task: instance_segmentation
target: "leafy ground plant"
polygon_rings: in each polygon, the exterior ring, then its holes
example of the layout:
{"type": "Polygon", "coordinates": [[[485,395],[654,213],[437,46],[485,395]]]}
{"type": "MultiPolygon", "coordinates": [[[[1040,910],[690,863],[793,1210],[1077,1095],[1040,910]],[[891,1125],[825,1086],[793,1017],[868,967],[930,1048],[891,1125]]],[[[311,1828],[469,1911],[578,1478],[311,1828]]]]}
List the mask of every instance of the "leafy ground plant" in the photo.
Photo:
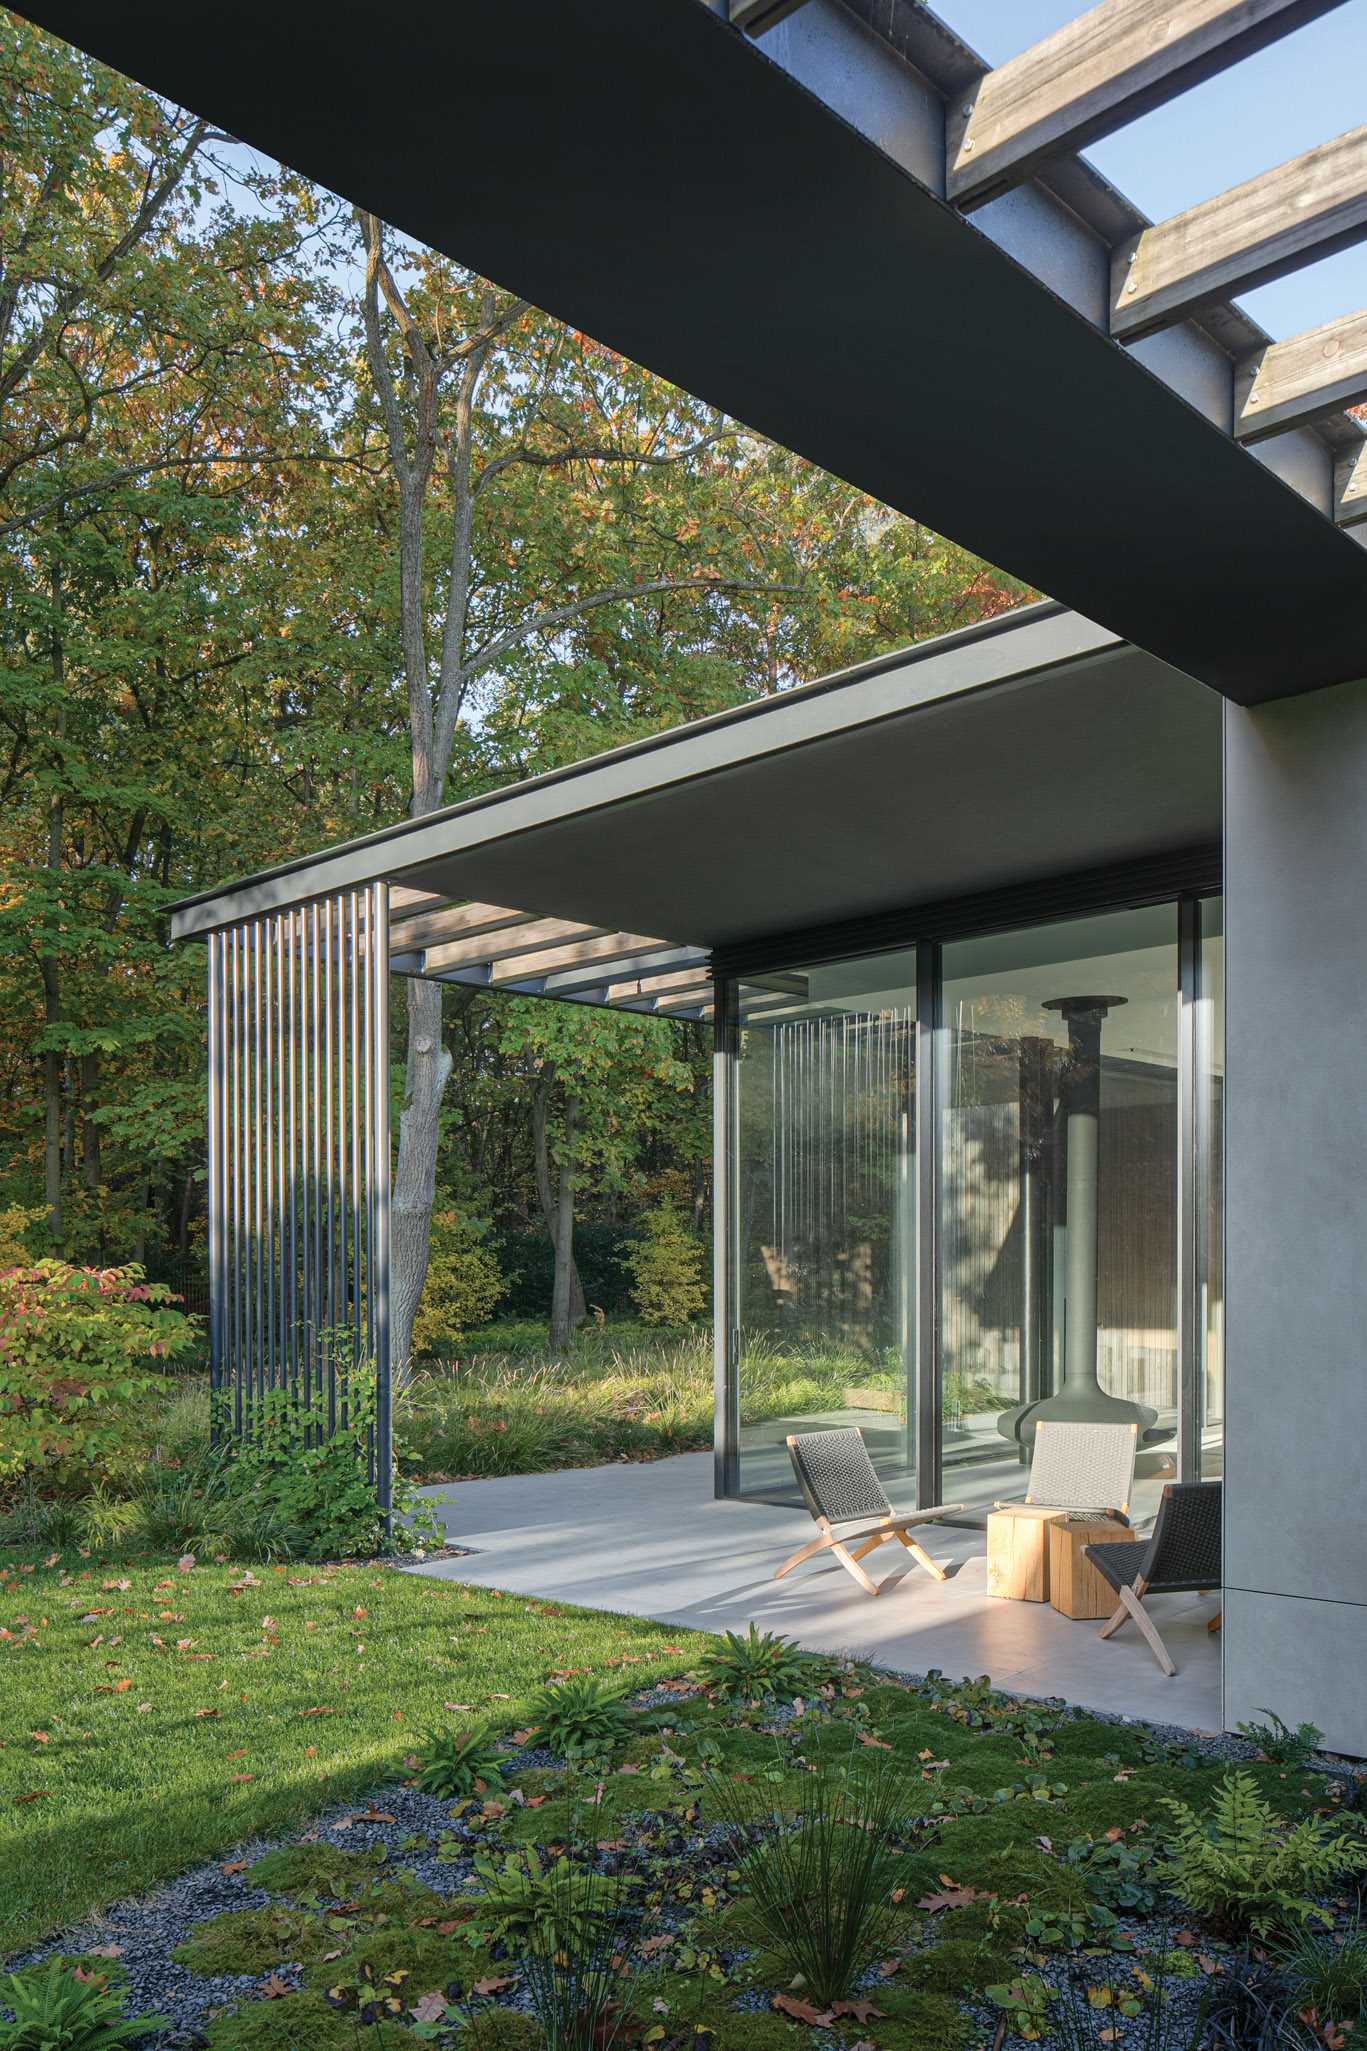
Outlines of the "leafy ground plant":
{"type": "Polygon", "coordinates": [[[574,1676],[564,1681],[550,1683],[538,1692],[532,1704],[532,1741],[567,1759],[604,1753],[625,1738],[633,1723],[624,1692],[592,1676],[574,1676]]]}
{"type": "Polygon", "coordinates": [[[1331,1933],[1303,1927],[1288,1934],[1279,1949],[1277,1964],[1289,1983],[1293,2006],[1341,2024],[1356,2024],[1367,2010],[1367,1939],[1356,1921],[1345,1933],[1331,1933]]]}
{"type": "Polygon", "coordinates": [[[1291,1821],[1277,1815],[1247,1771],[1227,1772],[1215,1789],[1209,1809],[1199,1814],[1186,1803],[1170,1798],[1167,1803],[1176,1825],[1163,1876],[1172,1892],[1193,1910],[1264,1938],[1289,1926],[1332,1922],[1331,1914],[1314,1898],[1342,1877],[1367,1868],[1367,1840],[1315,1814],[1291,1821]]]}
{"type": "Polygon", "coordinates": [[[710,1783],[711,1803],[723,1820],[730,1856],[741,1875],[742,1895],[738,1921],[752,1942],[777,1955],[808,2001],[823,2011],[854,1994],[862,1975],[887,1945],[907,1891],[909,1858],[905,1839],[910,1817],[924,1808],[924,1796],[899,1761],[881,1758],[868,1765],[851,1757],[837,1765],[821,1765],[811,1775],[796,1819],[780,1809],[758,1814],[744,1787],[715,1776],[710,1783]]]}
{"type": "Polygon", "coordinates": [[[126,2016],[124,1990],[117,1977],[55,1956],[42,1967],[12,1975],[0,1985],[0,2006],[11,2010],[11,2021],[0,2016],[0,2051],[117,2051],[142,2042],[153,2030],[167,2026],[167,2017],[153,2014],[126,2016]]]}
{"type": "Polygon", "coordinates": [[[485,1728],[478,1726],[467,1730],[452,1732],[433,1731],[425,1734],[418,1758],[416,1784],[422,1791],[443,1799],[466,1799],[478,1792],[503,1788],[502,1762],[493,1740],[485,1728]]]}
{"type": "Polygon", "coordinates": [[[751,1700],[769,1697],[788,1702],[811,1691],[821,1682],[822,1663],[781,1634],[757,1630],[752,1621],[745,1636],[729,1631],[705,1654],[699,1670],[706,1686],[725,1700],[751,1700]]]}
{"type": "Polygon", "coordinates": [[[1303,1766],[1315,1755],[1323,1741],[1323,1732],[1313,1723],[1303,1721],[1293,1729],[1276,1713],[1263,1708],[1258,1715],[1265,1720],[1237,1724],[1238,1731],[1259,1749],[1265,1758],[1273,1763],[1297,1769],[1303,1766]]]}
{"type": "Polygon", "coordinates": [[[627,2005],[630,1993],[642,2000],[641,1974],[629,1978],[625,1969],[638,1921],[623,1891],[589,1865],[570,1867],[555,1921],[533,1925],[522,1960],[532,2008],[543,2032],[545,2051],[611,2051],[638,2039],[640,2024],[627,2005]]]}
{"type": "Polygon", "coordinates": [[[563,1853],[543,1859],[529,1846],[499,1860],[476,1854],[474,1872],[481,1889],[473,1928],[515,1943],[520,1951],[531,1940],[544,1937],[553,1950],[568,1946],[591,1949],[592,1931],[582,1919],[610,1910],[615,1917],[622,1909],[631,1883],[595,1874],[592,1887],[585,1878],[582,1862],[563,1853]]]}

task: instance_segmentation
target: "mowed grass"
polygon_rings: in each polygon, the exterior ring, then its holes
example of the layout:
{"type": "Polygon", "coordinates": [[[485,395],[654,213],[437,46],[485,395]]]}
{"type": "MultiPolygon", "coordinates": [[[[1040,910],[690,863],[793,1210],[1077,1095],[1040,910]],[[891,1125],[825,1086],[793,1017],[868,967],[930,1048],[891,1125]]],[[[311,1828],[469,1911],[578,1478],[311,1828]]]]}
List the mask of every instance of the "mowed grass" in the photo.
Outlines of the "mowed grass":
{"type": "Polygon", "coordinates": [[[427,1727],[518,1723],[534,1690],[558,1669],[664,1677],[697,1661],[699,1638],[644,1622],[369,1567],[200,1565],[181,1573],[173,1561],[100,1561],[69,1554],[7,1555],[0,1562],[0,1958],[257,1833],[276,1832],[408,1772],[404,1762],[427,1727]]]}

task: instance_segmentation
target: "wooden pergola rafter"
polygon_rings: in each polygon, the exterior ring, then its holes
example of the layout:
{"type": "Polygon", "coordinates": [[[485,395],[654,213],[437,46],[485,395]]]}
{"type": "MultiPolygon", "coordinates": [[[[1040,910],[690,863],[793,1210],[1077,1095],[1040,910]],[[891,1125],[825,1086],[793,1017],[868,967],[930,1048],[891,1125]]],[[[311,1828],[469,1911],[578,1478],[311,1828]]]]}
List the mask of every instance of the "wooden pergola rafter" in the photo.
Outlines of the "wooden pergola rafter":
{"type": "MultiPolygon", "coordinates": [[[[1084,223],[1104,237],[1110,289],[1094,317],[1112,338],[1127,346],[1190,323],[1221,344],[1229,386],[1227,431],[1245,447],[1306,429],[1316,430],[1331,459],[1333,484],[1327,511],[1343,527],[1367,520],[1367,433],[1344,409],[1367,400],[1367,307],[1282,341],[1265,336],[1231,298],[1367,238],[1367,125],[1349,131],[1158,223],[1147,222],[1076,153],[1342,4],[1345,0],[1104,0],[1006,63],[986,69],[919,0],[843,0],[843,4],[896,60],[931,84],[944,101],[943,195],[960,213],[975,214],[1023,185],[1080,208],[1084,223]]],[[[770,32],[801,13],[820,14],[823,0],[710,0],[714,8],[773,55],[821,93],[821,75],[770,32]]],[[[1050,282],[1055,252],[1045,241],[1037,253],[1013,240],[1012,253],[1050,282]]]]}

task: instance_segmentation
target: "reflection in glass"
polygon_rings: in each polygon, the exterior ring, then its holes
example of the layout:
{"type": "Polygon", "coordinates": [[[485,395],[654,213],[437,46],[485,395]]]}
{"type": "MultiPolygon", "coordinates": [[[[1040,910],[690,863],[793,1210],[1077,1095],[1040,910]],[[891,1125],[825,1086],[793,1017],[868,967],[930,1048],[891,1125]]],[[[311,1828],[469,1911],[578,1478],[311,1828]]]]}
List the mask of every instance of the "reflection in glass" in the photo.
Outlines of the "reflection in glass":
{"type": "Polygon", "coordinates": [[[1224,1050],[1224,961],[1222,899],[1203,900],[1200,909],[1200,955],[1197,984],[1196,1085],[1196,1150],[1200,1364],[1199,1413],[1201,1447],[1200,1478],[1216,1478],[1222,1473],[1224,1414],[1223,1191],[1224,1050]]]}
{"type": "Polygon", "coordinates": [[[1136,1511],[1143,1515],[1173,1463],[1178,1413],[1176,1238],[1179,981],[1176,908],[1166,905],[956,943],[944,949],[940,1049],[940,1325],[943,1497],[982,1510],[1024,1494],[1033,1430],[1040,1417],[1135,1419],[1142,1433],[1136,1511]]]}
{"type": "Polygon", "coordinates": [[[915,1438],[914,1398],[909,1404],[910,1308],[915,1269],[915,1193],[913,1167],[914,952],[798,971],[742,985],[740,1048],[737,1067],[736,1310],[739,1363],[740,1485],[743,1493],[790,1496],[795,1491],[785,1444],[787,1433],[836,1424],[860,1424],[875,1463],[886,1478],[904,1477],[912,1466],[915,1438]]]}

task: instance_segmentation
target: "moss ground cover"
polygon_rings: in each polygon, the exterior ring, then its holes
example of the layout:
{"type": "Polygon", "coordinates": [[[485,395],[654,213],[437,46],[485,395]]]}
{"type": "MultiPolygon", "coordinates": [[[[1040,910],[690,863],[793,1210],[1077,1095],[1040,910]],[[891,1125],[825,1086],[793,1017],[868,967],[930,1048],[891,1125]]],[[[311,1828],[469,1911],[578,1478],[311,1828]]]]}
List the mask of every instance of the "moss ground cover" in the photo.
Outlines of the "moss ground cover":
{"type": "MultiPolygon", "coordinates": [[[[264,1670],[282,1674],[298,1630],[333,1630],[323,1689],[245,1702],[240,1727],[215,1732],[202,1777],[221,1845],[311,1808],[317,1822],[269,1852],[229,1857],[213,1869],[214,1905],[165,1939],[183,1990],[209,1989],[195,2015],[210,2051],[459,2043],[463,2051],[538,2051],[544,2039],[531,2009],[538,1931],[564,1931],[568,1900],[585,1872],[630,1927],[622,1946],[623,2046],[720,2050],[986,2051],[988,2045],[1065,2044],[1057,2012],[1071,1985],[1108,2046],[1130,2051],[1159,1993],[1193,2017],[1205,1992],[1239,1971],[1240,1941],[1227,1922],[1199,1915],[1169,1892],[1169,1801],[1206,1811],[1227,1765],[1199,1749],[1050,1705],[1024,1705],[976,1683],[910,1682],[845,1663],[816,1663],[789,1679],[783,1704],[708,1691],[717,1644],[569,1612],[449,1586],[426,1608],[423,1586],[373,1573],[273,1577],[235,1596],[226,1577],[211,1600],[240,1660],[273,1635],[260,1667],[239,1667],[223,1697],[261,1690],[264,1670]],[[783,1918],[756,1921],[753,1860],[772,1856],[773,1834],[805,1829],[832,1785],[854,1790],[871,1775],[899,1786],[885,1855],[897,1885],[856,1985],[818,2011],[784,1947],[783,1918]],[[501,1785],[442,1802],[417,1790],[412,1737],[381,1729],[401,1691],[372,1703],[353,1624],[374,1644],[385,1598],[378,1583],[410,1592],[388,1627],[418,1633],[404,1690],[451,1690],[490,1718],[503,1752],[501,1785]],[[539,1737],[528,1706],[553,1657],[617,1680],[626,1707],[595,1753],[558,1756],[539,1737]],[[361,1754],[371,1760],[366,1807],[327,1811],[361,1754]],[[241,1765],[281,1774],[279,1800],[224,1771],[233,1752],[256,1743],[241,1765]],[[303,1721],[311,1693],[335,1715],[303,1721]],[[357,1725],[344,1748],[335,1721],[345,1714],[357,1725]]],[[[1353,1783],[1266,1762],[1241,1767],[1279,1815],[1356,1831],[1353,1783]]],[[[99,1810],[103,1747],[85,1744],[67,1754],[69,1816],[99,1810]]],[[[149,1805],[183,1799],[134,1742],[149,1805]]],[[[193,1856],[194,1843],[162,1827],[162,1871],[193,1856]]],[[[96,1599],[55,1566],[43,1596],[96,1599]]],[[[1341,1879],[1324,1913],[1348,1918],[1358,1883],[1341,1879]]],[[[791,1903],[794,1922],[820,1913],[817,1890],[791,1903]]],[[[41,1824],[30,1819],[26,1863],[36,1865],[41,1824]]],[[[154,1592],[185,1609],[184,1583],[154,1592]]],[[[119,1886],[100,1854],[102,1893],[119,1886]]],[[[6,1658],[42,1659],[40,1642],[6,1658]]],[[[115,1587],[99,1603],[140,1594],[115,1587]]],[[[36,1754],[21,1746],[28,1783],[36,1754]]]]}
{"type": "Polygon", "coordinates": [[[422,1729],[478,1716],[516,1722],[553,1669],[678,1671],[694,1657],[687,1636],[636,1620],[574,1611],[371,1567],[199,1565],[185,1572],[162,1560],[103,1561],[74,1553],[0,1558],[0,1955],[254,1834],[272,1833],[402,1772],[422,1729]]]}

